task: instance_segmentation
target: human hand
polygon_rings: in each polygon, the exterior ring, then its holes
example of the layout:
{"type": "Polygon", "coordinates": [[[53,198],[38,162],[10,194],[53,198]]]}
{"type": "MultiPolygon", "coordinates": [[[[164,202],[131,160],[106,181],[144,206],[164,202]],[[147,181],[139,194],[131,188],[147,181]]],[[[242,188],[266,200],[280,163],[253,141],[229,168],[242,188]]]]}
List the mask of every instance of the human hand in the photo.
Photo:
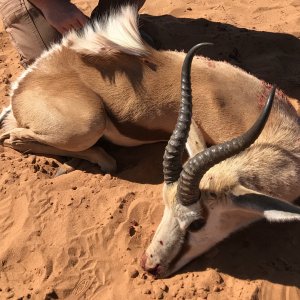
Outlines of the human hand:
{"type": "Polygon", "coordinates": [[[49,24],[62,34],[67,32],[72,29],[79,29],[83,27],[86,23],[88,21],[88,17],[83,14],[77,7],[68,0],[30,0],[31,3],[41,10],[45,18],[49,24]]]}

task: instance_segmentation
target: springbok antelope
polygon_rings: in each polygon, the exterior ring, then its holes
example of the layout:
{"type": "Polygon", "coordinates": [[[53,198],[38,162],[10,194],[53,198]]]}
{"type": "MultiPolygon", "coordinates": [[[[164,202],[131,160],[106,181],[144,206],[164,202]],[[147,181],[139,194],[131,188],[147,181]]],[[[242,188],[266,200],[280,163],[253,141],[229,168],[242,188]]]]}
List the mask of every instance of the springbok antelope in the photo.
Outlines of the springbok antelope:
{"type": "Polygon", "coordinates": [[[202,254],[232,233],[263,217],[270,221],[277,221],[282,222],[300,220],[300,208],[290,203],[300,195],[300,122],[296,112],[287,101],[278,97],[274,100],[275,88],[273,88],[261,114],[255,123],[247,132],[232,140],[203,150],[192,157],[182,166],[182,156],[187,139],[191,122],[192,110],[190,74],[191,62],[199,44],[189,51],[184,62],[182,70],[182,99],[177,124],[166,148],[163,162],[164,180],[163,196],[165,205],[163,217],[151,242],[141,260],[142,267],[157,277],[164,277],[172,274],[194,258],[202,254]],[[274,107],[270,115],[273,100],[274,107]]]}
{"type": "MultiPolygon", "coordinates": [[[[86,27],[81,33],[73,31],[64,37],[60,44],[55,45],[22,74],[12,87],[11,105],[0,114],[3,133],[0,137],[0,142],[19,151],[83,158],[97,164],[105,171],[113,171],[116,166],[115,160],[101,148],[94,145],[101,136],[118,145],[134,146],[168,139],[176,123],[180,93],[180,71],[185,54],[171,51],[157,51],[143,44],[138,31],[136,10],[130,6],[125,6],[115,13],[86,27]]],[[[296,111],[297,102],[281,93],[272,91],[275,103],[267,125],[255,144],[245,150],[241,151],[256,139],[257,133],[254,129],[254,137],[248,138],[236,150],[239,154],[225,160],[227,156],[234,154],[230,142],[219,148],[211,148],[189,160],[181,172],[180,155],[174,160],[170,158],[173,154],[172,145],[177,149],[177,139],[172,138],[166,154],[164,167],[165,179],[163,195],[166,206],[162,221],[153,240],[142,259],[143,267],[159,276],[170,274],[236,230],[264,216],[269,220],[282,221],[299,219],[299,208],[287,203],[300,195],[299,178],[299,118],[296,111]],[[189,250],[178,256],[185,236],[189,250]],[[202,220],[205,224],[196,232],[187,232],[202,220]],[[177,255],[180,259],[171,265],[177,255]],[[216,158],[210,162],[211,155],[216,158]]],[[[211,61],[203,57],[196,57],[191,75],[193,83],[193,119],[187,146],[188,153],[192,157],[207,145],[221,143],[246,131],[256,119],[270,89],[267,84],[239,69],[224,62],[211,61]]],[[[180,154],[184,143],[180,142],[180,154]]]]}

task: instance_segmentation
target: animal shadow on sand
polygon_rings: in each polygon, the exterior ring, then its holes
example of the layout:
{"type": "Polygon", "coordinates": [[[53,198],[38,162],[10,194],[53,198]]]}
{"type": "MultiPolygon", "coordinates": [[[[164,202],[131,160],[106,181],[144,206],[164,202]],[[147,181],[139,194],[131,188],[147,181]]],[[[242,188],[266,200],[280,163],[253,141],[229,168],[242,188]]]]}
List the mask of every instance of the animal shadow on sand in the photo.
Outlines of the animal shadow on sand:
{"type": "Polygon", "coordinates": [[[186,52],[193,46],[198,43],[205,42],[213,42],[214,46],[201,49],[198,55],[203,55],[212,59],[217,60],[226,61],[243,69],[261,79],[271,83],[275,83],[290,96],[295,98],[300,99],[300,58],[299,54],[300,48],[300,40],[294,36],[289,34],[258,31],[241,28],[228,24],[210,21],[203,18],[198,19],[182,18],[177,18],[170,15],[156,16],[145,15],[140,16],[142,27],[148,34],[152,36],[159,49],[166,50],[173,50],[186,52]]]}
{"type": "MultiPolygon", "coordinates": [[[[270,83],[275,83],[289,96],[300,99],[300,55],[300,40],[290,34],[263,32],[241,28],[226,24],[200,19],[176,18],[170,15],[156,16],[142,15],[141,20],[144,30],[152,36],[160,49],[167,49],[187,52],[194,45],[201,42],[213,42],[214,46],[201,49],[201,54],[215,60],[224,60],[243,69],[257,77],[270,83]]],[[[300,242],[299,236],[300,228],[300,223],[270,224],[265,221],[260,221],[226,239],[206,254],[193,261],[178,273],[203,270],[207,268],[214,268],[236,278],[253,280],[262,279],[284,285],[300,287],[300,260],[299,256],[300,242]]]]}

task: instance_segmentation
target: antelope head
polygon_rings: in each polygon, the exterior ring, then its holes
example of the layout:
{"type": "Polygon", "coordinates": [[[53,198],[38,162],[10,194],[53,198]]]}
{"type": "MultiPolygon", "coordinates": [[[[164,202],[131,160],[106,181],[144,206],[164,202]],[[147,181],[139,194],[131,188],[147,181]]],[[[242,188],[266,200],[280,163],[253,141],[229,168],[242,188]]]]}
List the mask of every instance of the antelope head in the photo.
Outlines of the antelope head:
{"type": "Polygon", "coordinates": [[[162,219],[149,246],[141,258],[141,266],[156,277],[165,277],[173,273],[196,257],[208,250],[231,233],[262,217],[272,221],[300,220],[300,209],[296,206],[242,186],[237,178],[227,175],[226,169],[218,168],[227,159],[240,153],[250,146],[258,137],[265,126],[271,110],[276,88],[272,88],[270,95],[259,117],[251,128],[247,132],[232,140],[206,149],[192,157],[182,166],[182,156],[188,136],[192,114],[192,103],[190,74],[192,60],[197,50],[208,43],[203,43],[193,47],[187,54],[183,64],[181,82],[182,96],[178,119],[176,126],[165,150],[163,165],[164,178],[163,197],[165,207],[162,219]]]}

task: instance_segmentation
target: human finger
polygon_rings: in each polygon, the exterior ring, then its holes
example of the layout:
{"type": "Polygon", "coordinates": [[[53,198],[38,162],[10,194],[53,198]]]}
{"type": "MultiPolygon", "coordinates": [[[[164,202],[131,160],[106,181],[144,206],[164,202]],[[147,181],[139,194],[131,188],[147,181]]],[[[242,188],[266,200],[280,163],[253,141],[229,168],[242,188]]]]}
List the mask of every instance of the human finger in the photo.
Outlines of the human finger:
{"type": "Polygon", "coordinates": [[[64,34],[68,32],[73,29],[73,28],[72,24],[64,24],[64,26],[62,28],[62,32],[60,33],[64,34]]]}
{"type": "Polygon", "coordinates": [[[67,27],[66,29],[65,26],[55,26],[55,28],[59,33],[63,34],[67,31],[68,31],[67,27]]]}
{"type": "Polygon", "coordinates": [[[81,27],[82,27],[88,22],[89,18],[83,14],[79,14],[77,17],[77,23],[78,21],[81,27]]]}
{"type": "Polygon", "coordinates": [[[78,20],[77,19],[77,23],[76,26],[77,24],[76,29],[80,29],[85,25],[81,25],[83,24],[78,20]]]}

